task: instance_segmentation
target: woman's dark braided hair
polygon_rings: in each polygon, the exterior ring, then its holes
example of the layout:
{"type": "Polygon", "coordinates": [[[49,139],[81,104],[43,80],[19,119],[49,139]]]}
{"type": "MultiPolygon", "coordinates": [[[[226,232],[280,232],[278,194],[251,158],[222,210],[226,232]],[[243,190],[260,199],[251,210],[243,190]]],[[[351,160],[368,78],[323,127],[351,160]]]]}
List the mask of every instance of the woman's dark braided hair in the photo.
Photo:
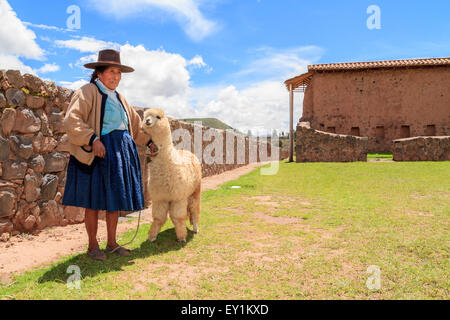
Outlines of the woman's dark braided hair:
{"type": "Polygon", "coordinates": [[[98,74],[100,74],[104,72],[108,67],[109,66],[97,66],[92,74],[91,78],[90,83],[94,83],[97,78],[98,78],[98,74]]]}

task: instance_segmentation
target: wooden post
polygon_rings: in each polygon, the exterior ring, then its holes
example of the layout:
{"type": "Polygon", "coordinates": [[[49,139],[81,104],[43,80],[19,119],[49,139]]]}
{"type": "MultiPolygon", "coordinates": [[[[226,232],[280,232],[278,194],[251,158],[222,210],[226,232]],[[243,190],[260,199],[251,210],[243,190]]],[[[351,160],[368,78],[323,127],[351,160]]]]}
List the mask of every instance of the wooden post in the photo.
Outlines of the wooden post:
{"type": "Polygon", "coordinates": [[[294,139],[293,134],[294,136],[293,123],[293,113],[294,97],[294,93],[293,88],[291,83],[289,88],[290,98],[290,143],[290,158],[289,162],[293,162],[294,150],[294,139]]]}

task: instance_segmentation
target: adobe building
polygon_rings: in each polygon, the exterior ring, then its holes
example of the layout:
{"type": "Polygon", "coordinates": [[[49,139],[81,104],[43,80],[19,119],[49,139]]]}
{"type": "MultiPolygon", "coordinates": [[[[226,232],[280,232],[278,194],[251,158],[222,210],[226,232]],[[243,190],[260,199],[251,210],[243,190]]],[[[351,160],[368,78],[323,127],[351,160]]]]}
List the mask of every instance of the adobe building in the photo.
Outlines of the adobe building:
{"type": "Polygon", "coordinates": [[[285,83],[290,92],[292,105],[295,92],[304,92],[303,114],[299,122],[309,122],[312,129],[336,134],[368,137],[368,152],[392,152],[392,140],[420,136],[450,136],[450,58],[423,59],[367,62],[324,64],[310,65],[307,73],[288,80],[285,83]]]}

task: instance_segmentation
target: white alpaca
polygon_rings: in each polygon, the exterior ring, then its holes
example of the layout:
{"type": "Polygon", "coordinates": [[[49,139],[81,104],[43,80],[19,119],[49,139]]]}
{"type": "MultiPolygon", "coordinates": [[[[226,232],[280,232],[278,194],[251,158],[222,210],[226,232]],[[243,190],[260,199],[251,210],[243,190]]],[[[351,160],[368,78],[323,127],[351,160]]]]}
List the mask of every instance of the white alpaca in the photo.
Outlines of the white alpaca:
{"type": "Polygon", "coordinates": [[[172,142],[172,136],[169,121],[161,109],[146,109],[142,125],[144,131],[151,135],[153,141],[159,149],[158,155],[149,163],[150,173],[149,186],[148,190],[152,201],[152,208],[153,222],[149,234],[149,241],[155,241],[160,230],[166,221],[168,212],[171,219],[175,227],[176,234],[178,241],[186,242],[187,231],[186,226],[186,221],[189,216],[195,234],[200,231],[198,226],[200,210],[201,183],[202,175],[201,163],[195,155],[188,151],[175,149],[172,142]]]}

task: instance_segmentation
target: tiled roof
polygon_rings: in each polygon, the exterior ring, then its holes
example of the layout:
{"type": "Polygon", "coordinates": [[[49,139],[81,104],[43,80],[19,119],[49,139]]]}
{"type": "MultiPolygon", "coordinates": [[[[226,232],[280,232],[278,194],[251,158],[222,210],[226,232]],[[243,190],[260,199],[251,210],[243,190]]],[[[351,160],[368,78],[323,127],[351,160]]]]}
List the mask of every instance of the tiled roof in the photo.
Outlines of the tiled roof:
{"type": "Polygon", "coordinates": [[[291,84],[293,89],[295,89],[301,86],[308,86],[315,72],[328,71],[341,71],[364,70],[371,69],[394,68],[420,67],[441,66],[450,66],[450,57],[445,58],[431,58],[419,59],[397,60],[384,61],[362,62],[341,63],[323,64],[317,64],[308,66],[308,70],[309,72],[287,80],[285,82],[287,89],[289,90],[291,84]]]}
{"type": "Polygon", "coordinates": [[[389,68],[418,67],[423,66],[433,66],[450,65],[450,57],[448,58],[436,58],[418,59],[398,60],[382,61],[364,62],[344,63],[322,64],[310,65],[308,68],[309,71],[336,71],[355,70],[366,69],[389,68]]]}

